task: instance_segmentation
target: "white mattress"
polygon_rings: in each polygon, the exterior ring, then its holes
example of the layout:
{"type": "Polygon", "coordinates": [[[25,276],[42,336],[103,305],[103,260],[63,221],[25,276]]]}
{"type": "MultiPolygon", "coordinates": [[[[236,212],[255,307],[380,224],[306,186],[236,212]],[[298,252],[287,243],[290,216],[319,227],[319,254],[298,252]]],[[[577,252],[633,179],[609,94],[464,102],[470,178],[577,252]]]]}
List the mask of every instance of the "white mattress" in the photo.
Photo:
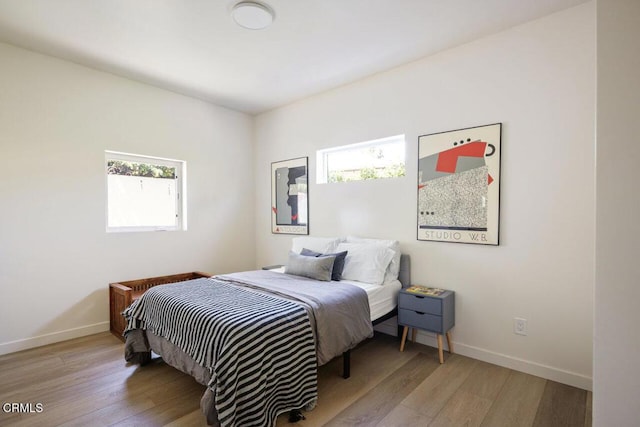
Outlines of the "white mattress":
{"type": "MultiPolygon", "coordinates": [[[[383,316],[393,310],[397,305],[397,297],[402,285],[398,279],[381,285],[377,285],[354,281],[342,280],[341,283],[347,283],[361,288],[367,293],[370,309],[371,320],[373,321],[383,316]]],[[[284,267],[271,270],[277,272],[284,273],[284,267]]]]}
{"type": "Polygon", "coordinates": [[[369,284],[361,282],[342,280],[341,283],[348,283],[362,288],[367,294],[369,300],[371,319],[373,321],[383,316],[391,311],[396,307],[398,294],[402,286],[400,281],[396,280],[380,285],[369,284]]]}

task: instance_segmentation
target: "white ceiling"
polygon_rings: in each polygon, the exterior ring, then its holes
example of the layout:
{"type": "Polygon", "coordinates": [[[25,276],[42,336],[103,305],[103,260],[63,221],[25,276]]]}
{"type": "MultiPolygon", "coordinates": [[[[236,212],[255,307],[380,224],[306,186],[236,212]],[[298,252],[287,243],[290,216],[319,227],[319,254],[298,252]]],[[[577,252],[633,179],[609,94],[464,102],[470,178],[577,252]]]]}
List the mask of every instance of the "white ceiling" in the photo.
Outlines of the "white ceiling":
{"type": "Polygon", "coordinates": [[[236,25],[228,12],[240,0],[0,0],[0,41],[8,43],[172,90],[244,112],[258,113],[411,61],[504,29],[582,3],[586,0],[265,0],[277,13],[273,25],[265,30],[246,30],[236,25]]]}

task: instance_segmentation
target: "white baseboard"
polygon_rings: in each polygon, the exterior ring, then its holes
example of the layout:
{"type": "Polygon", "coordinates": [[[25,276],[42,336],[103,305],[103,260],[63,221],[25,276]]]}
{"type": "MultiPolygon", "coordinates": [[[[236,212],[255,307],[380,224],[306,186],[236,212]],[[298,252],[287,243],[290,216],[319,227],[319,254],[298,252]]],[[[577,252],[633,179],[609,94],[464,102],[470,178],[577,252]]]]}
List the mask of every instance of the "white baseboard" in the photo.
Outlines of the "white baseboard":
{"type": "Polygon", "coordinates": [[[0,355],[12,353],[33,348],[90,335],[109,330],[110,326],[109,321],[94,324],[56,332],[8,342],[4,343],[0,343],[0,355]]]}
{"type": "MultiPolygon", "coordinates": [[[[454,341],[453,346],[456,353],[464,355],[468,357],[518,371],[582,389],[592,391],[593,383],[592,377],[585,376],[580,374],[522,359],[494,352],[484,349],[459,343],[454,341]]],[[[437,341],[433,336],[433,346],[437,348],[437,341]]]]}
{"type": "MultiPolygon", "coordinates": [[[[591,377],[526,360],[494,352],[481,348],[464,344],[459,342],[453,341],[454,352],[471,358],[518,371],[582,389],[591,391],[593,387],[593,381],[591,377]]],[[[419,331],[416,337],[416,341],[422,344],[437,348],[437,341],[435,335],[423,331],[419,331]]],[[[385,322],[376,326],[375,330],[394,336],[397,336],[397,329],[394,322],[393,324],[385,322]]],[[[444,347],[447,351],[446,342],[444,339],[444,347]]]]}

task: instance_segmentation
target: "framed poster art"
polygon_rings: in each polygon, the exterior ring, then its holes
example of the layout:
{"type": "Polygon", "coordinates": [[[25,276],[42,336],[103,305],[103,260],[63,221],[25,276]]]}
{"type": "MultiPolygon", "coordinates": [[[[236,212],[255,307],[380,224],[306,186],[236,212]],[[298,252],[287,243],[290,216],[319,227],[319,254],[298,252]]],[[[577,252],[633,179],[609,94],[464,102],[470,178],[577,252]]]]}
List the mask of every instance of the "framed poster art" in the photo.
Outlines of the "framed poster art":
{"type": "Polygon", "coordinates": [[[272,233],[279,234],[308,234],[308,213],[309,209],[308,190],[308,157],[292,159],[271,163],[271,187],[272,233]]]}
{"type": "Polygon", "coordinates": [[[417,240],[466,243],[486,245],[499,245],[499,216],[501,133],[501,123],[419,136],[418,156],[418,193],[417,240]]]}

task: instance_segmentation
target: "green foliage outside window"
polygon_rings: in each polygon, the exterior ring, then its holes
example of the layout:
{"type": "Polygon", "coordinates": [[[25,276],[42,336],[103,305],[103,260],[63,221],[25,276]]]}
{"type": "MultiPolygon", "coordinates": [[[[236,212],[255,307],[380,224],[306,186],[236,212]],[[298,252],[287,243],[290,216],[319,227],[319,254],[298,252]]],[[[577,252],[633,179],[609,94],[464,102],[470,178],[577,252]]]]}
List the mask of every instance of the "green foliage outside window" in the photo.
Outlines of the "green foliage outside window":
{"type": "Polygon", "coordinates": [[[176,177],[174,167],[131,162],[116,160],[110,160],[107,164],[107,174],[133,176],[157,178],[175,179],[176,177]]]}
{"type": "Polygon", "coordinates": [[[332,183],[339,182],[344,182],[375,179],[399,177],[405,176],[405,164],[395,164],[381,168],[374,168],[372,167],[353,170],[334,171],[329,173],[328,182],[332,183]]]}
{"type": "Polygon", "coordinates": [[[386,174],[382,177],[401,177],[406,175],[405,166],[405,164],[395,164],[388,167],[384,168],[384,174],[386,174]]]}
{"type": "Polygon", "coordinates": [[[375,179],[379,178],[377,169],[370,167],[366,167],[368,168],[364,168],[360,169],[359,173],[360,175],[360,179],[363,180],[375,179]]]}

